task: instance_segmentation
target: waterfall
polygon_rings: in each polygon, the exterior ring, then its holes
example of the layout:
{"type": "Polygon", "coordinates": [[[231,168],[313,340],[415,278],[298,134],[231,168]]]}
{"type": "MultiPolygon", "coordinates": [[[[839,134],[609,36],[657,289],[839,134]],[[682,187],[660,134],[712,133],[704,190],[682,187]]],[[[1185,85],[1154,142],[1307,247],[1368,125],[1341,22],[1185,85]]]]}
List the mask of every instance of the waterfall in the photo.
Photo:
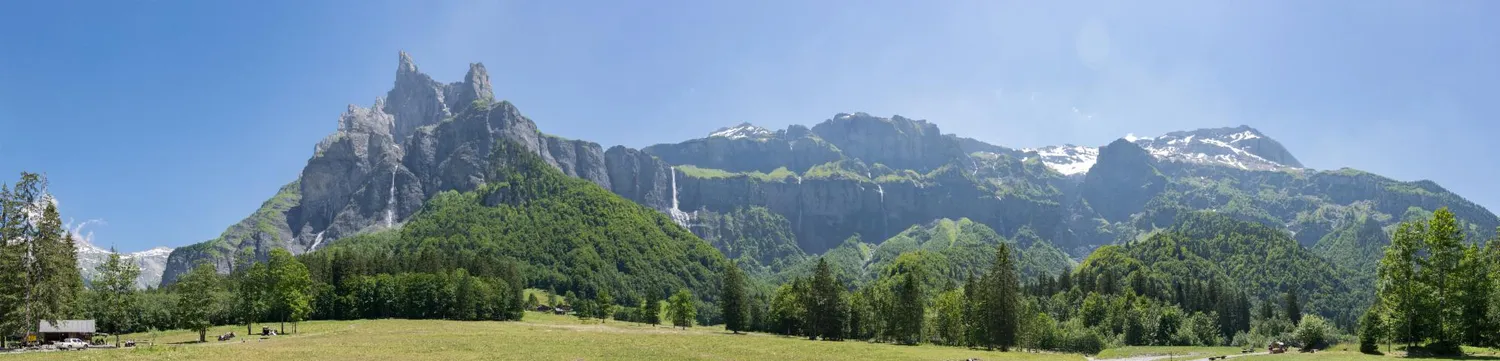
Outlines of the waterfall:
{"type": "Polygon", "coordinates": [[[686,212],[681,211],[678,196],[677,174],[674,166],[669,167],[671,174],[671,207],[669,210],[669,214],[675,222],[684,227],[688,227],[691,215],[686,212]]]}
{"type": "Polygon", "coordinates": [[[392,228],[394,224],[396,201],[395,193],[396,171],[393,169],[389,191],[389,196],[387,205],[385,222],[387,228],[392,228]]]}
{"type": "Polygon", "coordinates": [[[325,230],[316,234],[315,239],[311,246],[306,250],[309,252],[314,251],[319,244],[323,241],[325,230]]]}

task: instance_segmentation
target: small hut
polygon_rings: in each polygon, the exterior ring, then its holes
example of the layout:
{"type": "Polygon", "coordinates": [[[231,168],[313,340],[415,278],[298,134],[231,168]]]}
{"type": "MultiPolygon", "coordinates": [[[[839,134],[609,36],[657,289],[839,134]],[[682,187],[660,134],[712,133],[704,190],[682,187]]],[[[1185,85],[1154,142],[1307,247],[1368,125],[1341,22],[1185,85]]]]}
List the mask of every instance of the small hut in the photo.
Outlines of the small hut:
{"type": "Polygon", "coordinates": [[[63,340],[69,338],[77,338],[83,340],[91,340],[96,331],[96,325],[94,320],[58,320],[55,324],[45,321],[41,321],[38,329],[39,339],[42,343],[49,343],[63,340]]]}

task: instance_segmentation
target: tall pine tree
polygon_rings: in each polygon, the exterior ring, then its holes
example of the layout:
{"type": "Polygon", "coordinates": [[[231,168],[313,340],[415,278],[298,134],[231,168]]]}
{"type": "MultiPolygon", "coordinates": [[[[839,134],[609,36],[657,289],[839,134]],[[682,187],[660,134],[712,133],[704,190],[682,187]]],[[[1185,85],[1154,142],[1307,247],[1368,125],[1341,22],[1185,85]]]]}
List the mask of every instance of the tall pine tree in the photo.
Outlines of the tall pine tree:
{"type": "Polygon", "coordinates": [[[54,202],[46,192],[47,181],[43,176],[32,173],[23,173],[13,188],[0,192],[3,203],[0,207],[0,240],[0,270],[0,324],[0,331],[17,335],[36,331],[41,321],[52,322],[78,315],[83,286],[81,276],[77,269],[74,240],[64,227],[54,202]]]}
{"type": "Polygon", "coordinates": [[[746,282],[745,278],[735,261],[726,262],[721,290],[722,294],[720,299],[722,315],[724,319],[726,329],[737,334],[741,331],[746,330],[748,325],[746,282]]]}
{"type": "Polygon", "coordinates": [[[916,344],[920,342],[925,319],[925,302],[920,273],[920,269],[913,269],[905,272],[896,290],[894,308],[894,314],[890,315],[893,320],[895,332],[892,336],[899,342],[905,344],[916,344]]]}
{"type": "Polygon", "coordinates": [[[998,348],[1004,352],[1016,344],[1020,309],[1019,286],[1019,279],[1010,245],[1002,242],[996,249],[996,260],[989,271],[978,282],[978,289],[974,291],[975,306],[978,317],[976,326],[981,329],[978,333],[976,343],[980,346],[993,349],[998,348]]]}
{"type": "Polygon", "coordinates": [[[1301,308],[1299,298],[1297,291],[1298,287],[1295,285],[1289,287],[1284,296],[1283,304],[1285,308],[1284,313],[1294,326],[1300,323],[1302,316],[1301,308]]]}
{"type": "Polygon", "coordinates": [[[1378,269],[1377,293],[1384,310],[1389,313],[1386,334],[1392,341],[1404,343],[1411,346],[1425,339],[1425,314],[1428,296],[1425,283],[1418,282],[1418,264],[1424,248],[1426,228],[1424,222],[1415,221],[1400,223],[1392,236],[1392,242],[1386,249],[1378,269]]]}
{"type": "Polygon", "coordinates": [[[835,276],[830,266],[825,259],[820,259],[814,273],[808,296],[805,300],[806,304],[808,335],[810,339],[816,339],[820,337],[826,340],[839,340],[843,339],[849,311],[845,294],[845,287],[835,276]]]}

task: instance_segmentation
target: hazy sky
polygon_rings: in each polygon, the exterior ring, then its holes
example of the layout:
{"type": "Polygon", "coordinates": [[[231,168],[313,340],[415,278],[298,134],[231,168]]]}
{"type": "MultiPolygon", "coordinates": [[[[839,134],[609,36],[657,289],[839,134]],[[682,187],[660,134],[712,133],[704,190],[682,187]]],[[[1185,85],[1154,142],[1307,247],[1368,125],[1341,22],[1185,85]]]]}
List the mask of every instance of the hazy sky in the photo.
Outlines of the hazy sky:
{"type": "Polygon", "coordinates": [[[318,140],[333,131],[346,104],[369,105],[392,86],[399,50],[410,51],[421,69],[443,82],[458,81],[471,61],[487,65],[498,97],[512,101],[547,133],[633,147],[702,137],[717,128],[747,121],[773,129],[822,121],[837,113],[858,111],[931,120],[946,131],[1016,148],[1058,144],[1100,145],[1129,133],[1145,136],[1204,127],[1250,125],[1280,141],[1309,168],[1359,168],[1402,180],[1430,179],[1491,209],[1500,208],[1500,146],[1493,106],[1500,103],[1500,1],[1268,1],[1224,2],[914,1],[648,1],[606,2],[556,1],[497,2],[357,1],[0,1],[0,182],[13,183],[21,170],[47,173],[65,218],[88,225],[96,244],[135,251],[157,245],[182,246],[215,237],[299,175],[318,140]]]}

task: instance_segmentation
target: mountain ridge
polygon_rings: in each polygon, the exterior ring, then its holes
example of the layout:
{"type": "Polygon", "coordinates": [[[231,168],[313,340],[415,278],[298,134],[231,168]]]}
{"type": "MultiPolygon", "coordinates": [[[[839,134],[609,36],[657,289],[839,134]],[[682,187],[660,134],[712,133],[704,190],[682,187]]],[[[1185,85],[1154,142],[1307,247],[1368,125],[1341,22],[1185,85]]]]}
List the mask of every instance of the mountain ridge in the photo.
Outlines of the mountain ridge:
{"type": "Polygon", "coordinates": [[[167,283],[193,262],[211,261],[223,271],[242,253],[261,259],[273,247],[301,253],[371,230],[397,228],[432,196],[445,191],[469,191],[486,184],[487,154],[501,140],[514,142],[568,176],[580,178],[664,214],[725,252],[750,257],[767,266],[781,257],[823,253],[858,235],[879,240],[939,219],[969,219],[1008,239],[1042,239],[1079,258],[1100,246],[1133,240],[1166,225],[1183,211],[1212,210],[1243,220],[1250,220],[1317,241],[1334,228],[1335,218],[1308,216],[1321,210],[1367,203],[1355,211],[1387,225],[1412,208],[1428,210],[1451,205],[1475,234],[1485,234],[1500,225],[1493,213],[1431,182],[1402,182],[1353,170],[1319,171],[1306,168],[1279,143],[1250,127],[1197,129],[1148,138],[1121,139],[1116,147],[1069,147],[1077,152],[1049,160],[1040,149],[1018,150],[942,132],[935,123],[898,116],[878,117],[863,113],[840,113],[811,126],[793,124],[775,131],[747,123],[721,128],[704,137],[634,149],[548,135],[508,101],[495,101],[485,66],[474,62],[462,81],[443,84],[418,71],[409,54],[401,52],[393,89],[368,108],[352,105],[339,118],[339,129],[317,144],[301,175],[253,214],[214,240],[174,250],[162,280],[167,283]],[[745,222],[771,225],[776,230],[769,234],[739,226],[745,222]],[[1105,148],[1128,149],[1135,156],[1115,157],[1105,148]],[[751,248],[736,247],[744,236],[760,242],[751,248]],[[801,252],[784,248],[790,240],[801,252]],[[480,105],[483,112],[465,113],[480,105]]]}

